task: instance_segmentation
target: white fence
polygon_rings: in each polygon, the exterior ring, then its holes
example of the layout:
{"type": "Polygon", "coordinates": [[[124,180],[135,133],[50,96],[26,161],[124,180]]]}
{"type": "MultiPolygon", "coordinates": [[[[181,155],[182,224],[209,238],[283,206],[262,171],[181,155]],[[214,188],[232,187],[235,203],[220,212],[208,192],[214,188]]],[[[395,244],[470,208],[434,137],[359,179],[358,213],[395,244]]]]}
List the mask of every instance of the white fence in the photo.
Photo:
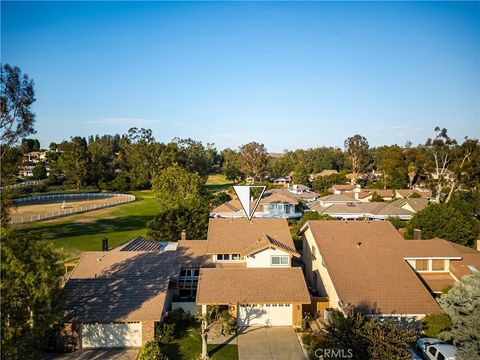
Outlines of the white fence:
{"type": "Polygon", "coordinates": [[[20,183],[9,185],[4,186],[0,187],[0,190],[7,189],[13,189],[20,188],[28,186],[43,185],[47,183],[47,180],[28,180],[30,181],[25,181],[20,183]]]}
{"type": "Polygon", "coordinates": [[[45,220],[63,216],[67,216],[78,213],[86,212],[99,209],[135,201],[135,196],[129,194],[107,193],[73,193],[68,194],[50,194],[25,197],[14,199],[15,205],[26,205],[30,203],[34,204],[46,200],[59,200],[57,201],[81,199],[91,200],[97,198],[114,198],[104,203],[88,205],[67,209],[61,209],[57,211],[42,214],[19,217],[12,218],[11,222],[12,224],[25,223],[36,221],[45,220]]]}

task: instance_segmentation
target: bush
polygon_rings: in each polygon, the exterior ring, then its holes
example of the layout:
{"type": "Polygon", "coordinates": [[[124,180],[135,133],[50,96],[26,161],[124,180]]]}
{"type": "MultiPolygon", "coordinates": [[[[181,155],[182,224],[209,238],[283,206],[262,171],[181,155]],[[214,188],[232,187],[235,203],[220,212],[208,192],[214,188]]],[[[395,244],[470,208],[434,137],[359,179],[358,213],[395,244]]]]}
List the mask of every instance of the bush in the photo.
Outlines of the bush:
{"type": "Polygon", "coordinates": [[[168,360],[167,356],[163,354],[159,343],[155,340],[151,340],[144,344],[140,350],[137,360],[168,360]]]}
{"type": "Polygon", "coordinates": [[[175,329],[176,327],[174,323],[171,324],[163,323],[157,328],[155,339],[161,344],[170,344],[175,338],[175,329]]]}
{"type": "Polygon", "coordinates": [[[47,171],[44,165],[40,164],[34,167],[32,171],[33,177],[33,178],[37,180],[41,180],[47,178],[47,171]]]}
{"type": "Polygon", "coordinates": [[[390,221],[395,228],[398,229],[405,228],[406,226],[406,221],[402,220],[398,217],[388,217],[388,221],[390,221]]]}
{"type": "Polygon", "coordinates": [[[222,328],[224,335],[232,335],[236,333],[237,325],[237,319],[228,312],[230,311],[225,311],[223,312],[222,312],[221,316],[223,320],[223,328],[222,328]]]}
{"type": "Polygon", "coordinates": [[[114,180],[110,183],[110,186],[113,191],[129,191],[131,188],[131,183],[130,179],[127,175],[127,174],[123,172],[119,172],[116,176],[114,180]]]}
{"type": "Polygon", "coordinates": [[[423,332],[425,336],[430,337],[436,338],[442,331],[449,330],[452,325],[452,322],[450,318],[447,314],[433,314],[431,315],[427,315],[423,320],[423,332]]]}
{"type": "Polygon", "coordinates": [[[378,192],[374,192],[372,195],[372,199],[371,197],[370,202],[384,202],[384,201],[383,197],[378,194],[376,193],[378,192]]]}

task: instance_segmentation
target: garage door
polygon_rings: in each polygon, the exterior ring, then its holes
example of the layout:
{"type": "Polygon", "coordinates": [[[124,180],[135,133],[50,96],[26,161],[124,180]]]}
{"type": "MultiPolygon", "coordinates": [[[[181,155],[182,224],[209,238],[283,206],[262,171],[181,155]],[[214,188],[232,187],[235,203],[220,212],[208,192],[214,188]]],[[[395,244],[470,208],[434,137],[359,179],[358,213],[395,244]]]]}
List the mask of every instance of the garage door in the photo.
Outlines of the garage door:
{"type": "Polygon", "coordinates": [[[81,336],[82,340],[82,347],[87,348],[95,348],[100,347],[104,348],[113,347],[138,347],[142,346],[142,323],[138,322],[133,323],[94,323],[82,324],[81,336]]]}
{"type": "Polygon", "coordinates": [[[248,305],[239,305],[238,326],[292,326],[292,304],[248,304],[248,305]]]}

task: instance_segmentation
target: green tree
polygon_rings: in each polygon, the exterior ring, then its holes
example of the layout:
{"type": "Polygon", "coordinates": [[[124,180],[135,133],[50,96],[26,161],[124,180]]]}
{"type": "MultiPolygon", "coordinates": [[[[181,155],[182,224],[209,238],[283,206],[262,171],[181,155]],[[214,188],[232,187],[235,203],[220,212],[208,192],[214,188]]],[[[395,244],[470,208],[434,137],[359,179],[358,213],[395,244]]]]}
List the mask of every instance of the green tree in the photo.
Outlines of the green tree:
{"type": "Polygon", "coordinates": [[[211,200],[210,205],[212,208],[218,206],[231,200],[232,198],[228,193],[224,191],[221,191],[216,193],[211,196],[211,200]]]}
{"type": "Polygon", "coordinates": [[[225,149],[222,154],[223,157],[222,172],[228,180],[235,182],[239,179],[241,179],[242,175],[240,168],[240,155],[232,149],[225,149]]]}
{"type": "Polygon", "coordinates": [[[177,165],[166,168],[152,179],[152,188],[160,208],[160,212],[176,208],[197,208],[201,204],[209,205],[204,186],[206,180],[196,173],[192,173],[177,165]]]}
{"type": "Polygon", "coordinates": [[[309,178],[310,173],[304,163],[299,163],[295,166],[294,171],[293,177],[292,179],[295,184],[300,184],[308,186],[310,185],[309,178]]]}
{"type": "Polygon", "coordinates": [[[90,183],[96,184],[109,182],[113,180],[115,176],[116,144],[113,136],[107,135],[100,137],[98,136],[94,139],[90,139],[88,146],[88,151],[90,158],[89,177],[90,183]]]}
{"type": "Polygon", "coordinates": [[[147,223],[147,235],[152,238],[159,241],[166,241],[175,242],[179,240],[181,232],[185,230],[189,239],[205,239],[207,231],[209,214],[208,207],[203,204],[198,204],[188,207],[182,206],[164,210],[147,223]]]}
{"type": "Polygon", "coordinates": [[[354,176],[354,180],[358,179],[359,174],[365,171],[370,161],[369,149],[369,145],[367,139],[359,134],[353,136],[346,139],[344,143],[346,159],[349,166],[354,176]]]}
{"type": "Polygon", "coordinates": [[[264,145],[255,142],[251,142],[244,145],[240,148],[240,167],[242,172],[248,177],[252,177],[256,181],[260,181],[264,176],[266,172],[267,168],[268,153],[264,145]]]}
{"type": "MultiPolygon", "coordinates": [[[[438,237],[444,239],[463,245],[472,245],[478,233],[478,226],[475,219],[471,215],[462,213],[457,207],[447,204],[432,204],[415,214],[407,224],[407,238],[413,238],[413,229],[422,229],[422,238],[427,239],[438,237]]],[[[461,206],[457,204],[456,206],[461,206]]]]}
{"type": "Polygon", "coordinates": [[[428,337],[437,338],[442,332],[447,331],[451,328],[452,324],[450,317],[447,314],[443,313],[441,314],[431,314],[426,316],[422,319],[423,325],[423,331],[424,335],[428,337]]]}
{"type": "Polygon", "coordinates": [[[6,152],[22,138],[35,133],[34,127],[35,119],[35,115],[32,111],[31,107],[35,101],[34,84],[27,74],[22,74],[19,68],[4,64],[0,70],[0,143],[1,147],[0,160],[2,160],[6,152]]]}
{"type": "Polygon", "coordinates": [[[480,273],[476,273],[462,278],[462,281],[455,283],[448,293],[442,295],[438,301],[445,313],[451,318],[452,324],[451,329],[444,332],[442,335],[445,339],[453,341],[458,350],[456,354],[458,360],[468,360],[480,357],[480,273]]]}
{"type": "Polygon", "coordinates": [[[377,192],[374,192],[371,197],[370,202],[382,202],[384,201],[383,197],[377,194],[377,192]]]}
{"type": "Polygon", "coordinates": [[[43,164],[39,164],[34,167],[32,171],[33,177],[33,178],[38,180],[45,179],[47,176],[47,172],[46,168],[43,164]]]}
{"type": "Polygon", "coordinates": [[[39,151],[40,149],[40,143],[38,139],[27,139],[23,138],[21,142],[20,149],[23,152],[21,153],[26,153],[34,151],[39,151]]]}
{"type": "Polygon", "coordinates": [[[347,183],[347,179],[343,173],[338,173],[340,174],[334,174],[326,176],[319,176],[314,179],[312,183],[312,189],[316,192],[320,193],[321,194],[325,194],[329,192],[329,190],[333,185],[338,184],[345,184],[347,183]]]}
{"type": "Polygon", "coordinates": [[[404,188],[407,184],[407,169],[405,166],[405,156],[403,150],[399,146],[396,145],[392,146],[383,146],[375,149],[374,154],[374,163],[377,169],[383,173],[384,189],[391,188],[404,188]]]}
{"type": "Polygon", "coordinates": [[[85,138],[77,136],[71,139],[71,141],[63,141],[59,146],[62,152],[58,162],[59,167],[64,175],[65,175],[68,181],[76,185],[77,189],[86,184],[88,176],[89,160],[87,149],[87,143],[85,138]]]}
{"type": "Polygon", "coordinates": [[[183,167],[189,171],[197,173],[203,177],[207,177],[210,171],[211,165],[210,158],[209,154],[206,149],[201,142],[195,141],[189,138],[187,139],[182,139],[176,138],[172,141],[178,146],[178,163],[183,167]]]}
{"type": "Polygon", "coordinates": [[[45,347],[48,336],[62,319],[63,307],[63,298],[61,286],[61,270],[58,264],[59,258],[50,245],[40,242],[24,235],[19,235],[3,230],[2,235],[2,261],[0,265],[2,280],[0,284],[1,294],[1,350],[2,358],[9,359],[27,359],[37,357],[41,349],[45,347]]]}

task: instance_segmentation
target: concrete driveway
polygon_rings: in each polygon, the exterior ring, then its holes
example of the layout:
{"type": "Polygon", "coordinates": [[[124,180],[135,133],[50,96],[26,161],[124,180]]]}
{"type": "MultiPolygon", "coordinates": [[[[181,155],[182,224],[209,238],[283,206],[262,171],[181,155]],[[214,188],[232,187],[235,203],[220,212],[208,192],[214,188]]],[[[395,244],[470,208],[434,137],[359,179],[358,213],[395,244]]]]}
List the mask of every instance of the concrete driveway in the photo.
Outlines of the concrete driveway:
{"type": "Polygon", "coordinates": [[[105,360],[111,359],[116,360],[134,360],[137,358],[140,348],[126,348],[124,349],[83,349],[75,351],[70,353],[56,354],[45,354],[42,357],[43,360],[105,360]]]}
{"type": "Polygon", "coordinates": [[[237,338],[238,346],[239,360],[304,360],[305,357],[294,329],[290,327],[248,327],[239,332],[237,338]]]}

